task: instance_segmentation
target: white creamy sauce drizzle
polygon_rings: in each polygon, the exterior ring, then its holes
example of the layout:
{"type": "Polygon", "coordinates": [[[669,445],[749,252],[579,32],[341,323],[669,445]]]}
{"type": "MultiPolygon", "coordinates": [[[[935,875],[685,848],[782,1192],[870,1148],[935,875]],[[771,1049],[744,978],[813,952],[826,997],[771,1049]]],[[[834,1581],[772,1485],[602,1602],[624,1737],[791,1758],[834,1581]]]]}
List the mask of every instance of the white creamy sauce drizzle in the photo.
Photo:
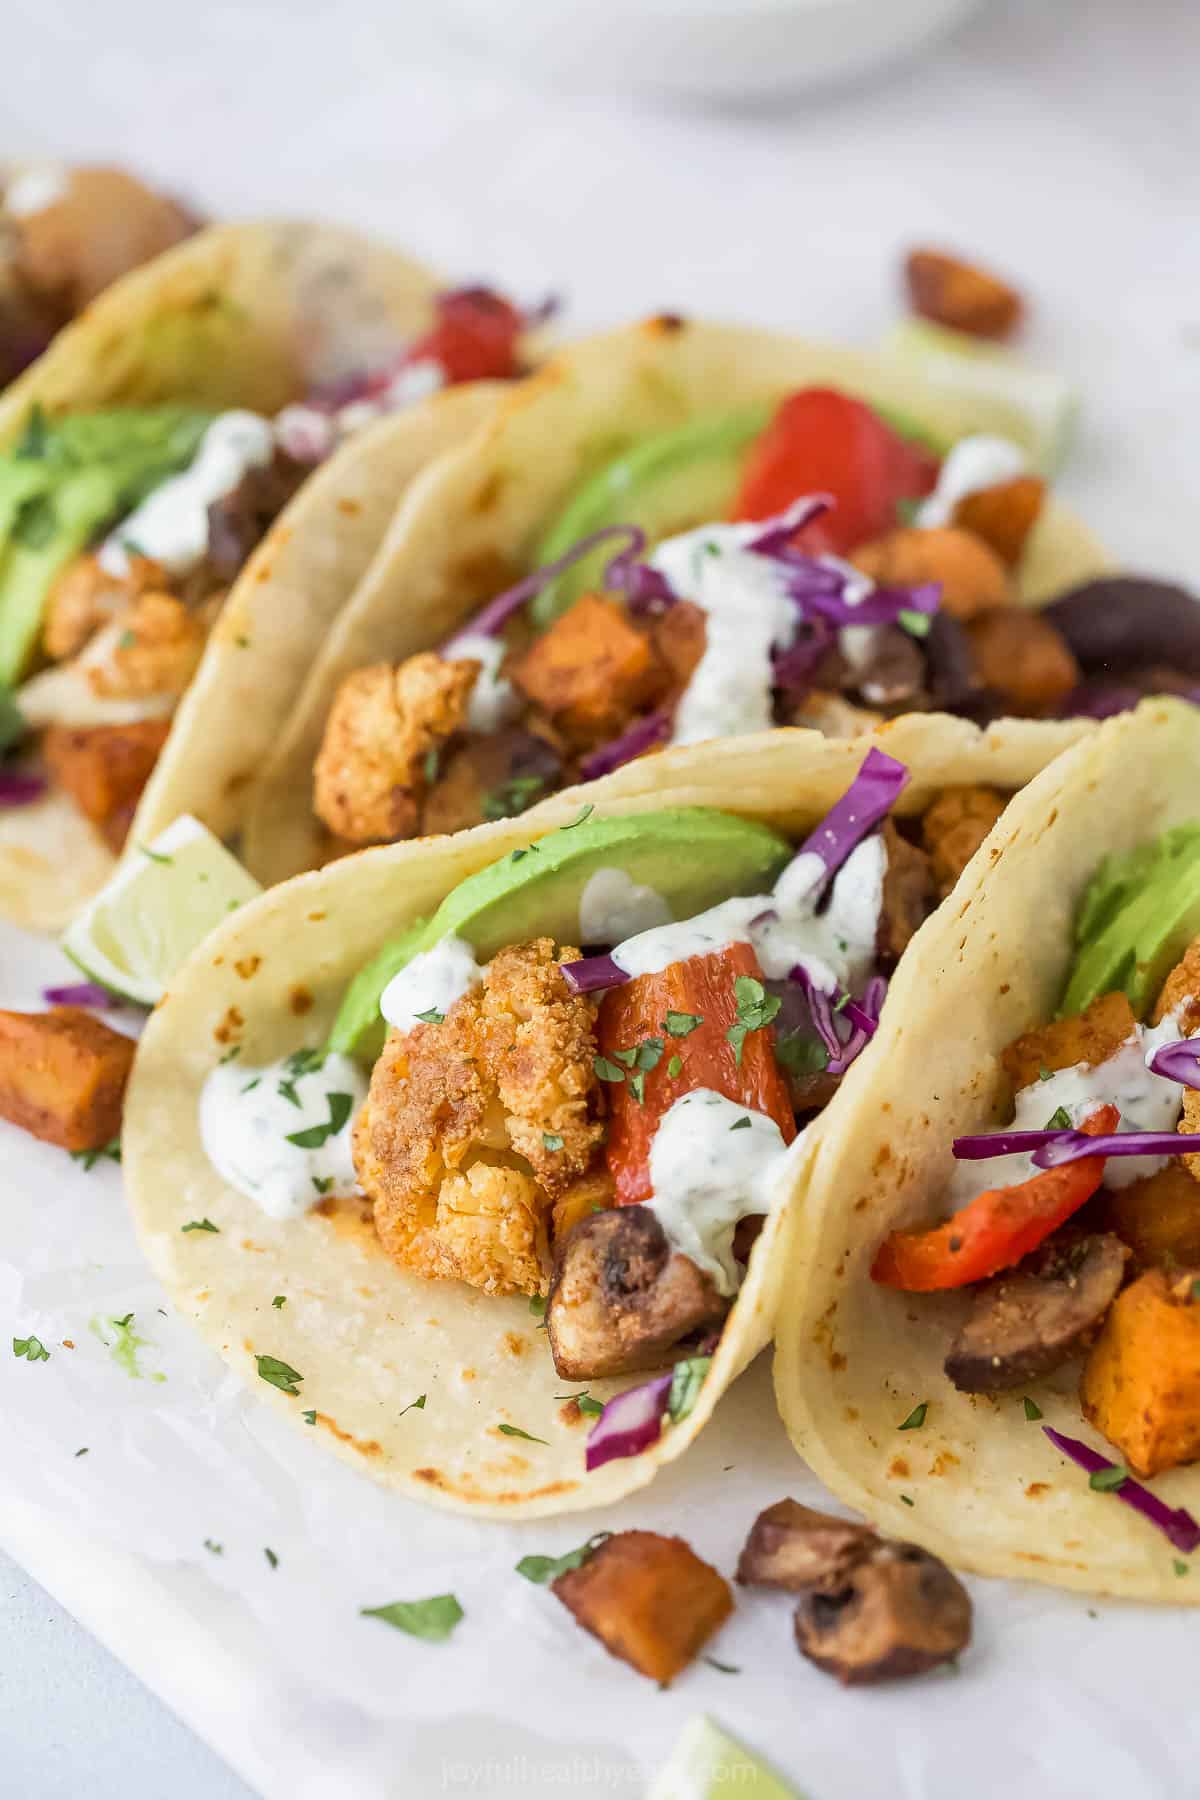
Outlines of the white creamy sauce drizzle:
{"type": "MultiPolygon", "coordinates": [[[[1163,1045],[1179,1041],[1181,1035],[1176,1014],[1171,1013],[1156,1027],[1139,1026],[1114,1055],[1099,1065],[1077,1064],[1027,1086],[1016,1095],[1014,1120],[1004,1130],[1043,1130],[1060,1107],[1066,1110],[1073,1127],[1079,1127],[1101,1105],[1114,1104],[1121,1114],[1118,1132],[1174,1132],[1180,1119],[1184,1090],[1179,1083],[1153,1073],[1147,1066],[1149,1058],[1163,1045]]],[[[988,1189],[1018,1184],[1039,1173],[1027,1151],[978,1161],[957,1160],[949,1186],[950,1210],[957,1210],[988,1189]]],[[[1171,1158],[1161,1157],[1112,1157],[1105,1165],[1104,1186],[1118,1189],[1160,1171],[1171,1158]]]]}
{"type": "Polygon", "coordinates": [[[334,423],[339,436],[344,437],[354,434],[384,416],[417,405],[445,386],[445,371],[435,359],[424,359],[404,365],[384,388],[374,395],[349,402],[334,414],[334,423]]]}
{"type": "Polygon", "coordinates": [[[477,660],[481,666],[470,695],[467,714],[467,727],[472,733],[489,734],[511,722],[521,709],[521,701],[512,683],[498,673],[508,651],[502,639],[481,633],[467,632],[454,639],[448,652],[452,660],[477,660]]]}
{"type": "Polygon", "coordinates": [[[650,1148],[649,1169],[653,1195],[648,1203],[657,1216],[670,1243],[711,1276],[720,1294],[733,1295],[740,1284],[740,1271],[732,1253],[734,1230],[742,1217],[769,1212],[773,1185],[786,1148],[777,1122],[708,1088],[697,1088],[679,1097],[662,1118],[650,1148]]]}
{"type": "Polygon", "coordinates": [[[1009,440],[998,436],[979,434],[961,439],[951,450],[942,463],[935,489],[921,504],[916,515],[916,524],[923,528],[948,526],[959,502],[971,494],[1014,479],[1026,472],[1027,460],[1023,452],[1009,440]]]}
{"type": "Polygon", "coordinates": [[[204,1151],[217,1173],[272,1218],[282,1220],[300,1217],[326,1194],[357,1191],[352,1151],[353,1119],[366,1096],[367,1081],[355,1061],[332,1053],[318,1070],[290,1075],[287,1059],[257,1069],[235,1060],[217,1065],[204,1081],[198,1117],[204,1151]],[[353,1104],[345,1124],[318,1146],[306,1149],[289,1141],[289,1136],[330,1123],[330,1094],[350,1094],[353,1104]],[[294,1092],[299,1105],[288,1099],[286,1090],[294,1092]]]}
{"type": "Polygon", "coordinates": [[[183,576],[198,566],[207,553],[209,542],[208,507],[234,490],[250,469],[269,466],[274,454],[274,430],[270,421],[248,411],[231,411],[218,416],[206,430],[191,465],[156,488],[105,540],[98,557],[106,572],[120,577],[128,573],[130,552],[140,553],[160,564],[170,575],[183,576]]]}
{"type": "Polygon", "coordinates": [[[839,986],[855,991],[872,971],[886,864],[886,848],[880,834],[873,834],[857,846],[834,877],[825,910],[816,912],[826,868],[816,853],[801,853],[783,870],[772,894],[732,898],[688,920],[653,928],[615,945],[612,959],[629,976],[660,972],[673,964],[741,942],[751,943],[766,977],[784,979],[800,963],[824,992],[839,986]]]}
{"type": "Polygon", "coordinates": [[[668,924],[671,919],[671,908],[661,894],[647,885],[636,883],[622,868],[610,867],[597,869],[585,884],[580,897],[579,916],[579,942],[585,945],[612,944],[641,932],[668,924]]]}
{"type": "Polygon", "coordinates": [[[71,175],[68,169],[59,165],[46,164],[30,166],[14,174],[5,186],[3,197],[3,208],[11,217],[22,218],[41,212],[65,197],[71,184],[71,175]]]}
{"type": "Polygon", "coordinates": [[[431,1012],[445,1016],[455,1002],[473,989],[483,978],[469,943],[454,934],[448,934],[428,950],[420,953],[395,975],[385,988],[380,1001],[380,1011],[387,1023],[405,1034],[421,1022],[420,1015],[431,1012]]]}
{"type": "Polygon", "coordinates": [[[17,692],[18,706],[29,728],[40,729],[55,725],[77,728],[108,725],[124,725],[171,715],[179,698],[174,691],[158,695],[106,696],[96,693],[90,676],[97,670],[114,665],[114,655],[127,628],[119,618],[95,633],[81,652],[67,662],[51,666],[26,681],[17,692]]]}
{"type": "Polygon", "coordinates": [[[671,742],[683,744],[768,729],[772,724],[772,650],[788,648],[795,639],[799,614],[786,589],[784,573],[776,563],[743,547],[763,530],[760,524],[713,524],[663,541],[652,553],[649,564],[665,576],[675,593],[699,607],[706,616],[706,647],[676,709],[671,742]]]}

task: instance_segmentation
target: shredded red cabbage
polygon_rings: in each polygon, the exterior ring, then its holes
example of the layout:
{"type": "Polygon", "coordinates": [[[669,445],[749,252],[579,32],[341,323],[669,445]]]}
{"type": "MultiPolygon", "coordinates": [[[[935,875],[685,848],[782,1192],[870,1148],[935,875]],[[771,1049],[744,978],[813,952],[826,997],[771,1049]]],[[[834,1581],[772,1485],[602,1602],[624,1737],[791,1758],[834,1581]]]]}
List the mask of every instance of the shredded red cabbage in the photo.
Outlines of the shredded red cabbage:
{"type": "Polygon", "coordinates": [[[609,1401],[588,1436],[586,1450],[586,1468],[590,1471],[611,1460],[637,1455],[660,1438],[674,1377],[672,1372],[625,1391],[609,1401]]]}
{"type": "Polygon", "coordinates": [[[848,857],[851,851],[890,810],[911,777],[905,765],[873,747],[865,757],[852,784],[802,846],[799,854],[816,854],[824,864],[827,880],[848,857]]]}
{"type": "Polygon", "coordinates": [[[827,621],[818,618],[806,622],[802,634],[785,650],[776,649],[772,651],[773,686],[780,689],[805,693],[812,687],[819,665],[836,642],[836,631],[827,621]]]}
{"type": "Polygon", "coordinates": [[[828,1054],[827,1072],[836,1075],[844,1074],[874,1034],[887,990],[887,982],[881,975],[872,976],[859,1003],[837,990],[826,992],[819,988],[805,966],[799,963],[790,972],[789,978],[803,989],[813,1024],[828,1054]],[[850,1029],[844,1042],[837,1028],[838,1015],[846,1019],[850,1029]]]}
{"type": "MultiPolygon", "coordinates": [[[[1200,1548],[1200,1526],[1185,1508],[1173,1509],[1136,1480],[1129,1478],[1107,1491],[1138,1512],[1166,1536],[1169,1542],[1185,1556],[1200,1548]]],[[[1119,1467],[1083,1442],[1044,1425],[1043,1432],[1059,1451],[1091,1475],[1119,1467]]]]}
{"type": "Polygon", "coordinates": [[[1157,1156],[1195,1153],[1196,1145],[1189,1135],[1171,1132],[1132,1132],[1090,1136],[1078,1130],[1047,1129],[1003,1132],[960,1137],[953,1141],[953,1154],[961,1160],[976,1160],[1031,1150],[1033,1164],[1043,1170],[1063,1165],[1092,1155],[1109,1156],[1157,1156]]]}
{"type": "Polygon", "coordinates": [[[1155,1074],[1190,1088],[1200,1088],[1200,1037],[1164,1044],[1154,1051],[1147,1063],[1148,1068],[1155,1074]]]}
{"type": "Polygon", "coordinates": [[[442,656],[453,656],[455,646],[467,635],[498,636],[511,617],[572,565],[588,554],[598,545],[615,537],[625,537],[631,539],[631,547],[644,546],[645,536],[640,527],[629,525],[611,525],[603,527],[581,539],[558,559],[533,571],[512,587],[494,598],[444,644],[441,651],[442,656]]]}
{"type": "Polygon", "coordinates": [[[592,956],[560,965],[563,974],[569,986],[577,993],[587,993],[596,992],[622,984],[630,979],[627,973],[621,970],[609,954],[592,956]]]}
{"type": "Polygon", "coordinates": [[[19,769],[8,769],[0,767],[0,809],[15,808],[31,804],[43,796],[47,788],[46,777],[34,771],[19,769]]]}
{"type": "Polygon", "coordinates": [[[836,503],[832,495],[817,494],[800,497],[782,512],[765,521],[759,533],[747,541],[745,548],[754,553],[773,557],[789,546],[791,539],[805,526],[832,509],[836,503]]]}
{"type": "Polygon", "coordinates": [[[669,735],[671,724],[669,713],[658,711],[638,719],[620,736],[597,748],[581,761],[580,774],[583,780],[588,781],[602,777],[640,756],[669,735]]]}
{"type": "Polygon", "coordinates": [[[86,981],[43,989],[43,997],[47,1004],[98,1009],[109,1009],[121,1006],[121,999],[96,982],[86,981]]]}
{"type": "Polygon", "coordinates": [[[641,560],[647,544],[645,532],[635,525],[623,527],[630,533],[630,543],[610,559],[605,570],[604,579],[605,587],[623,593],[629,611],[635,616],[659,615],[669,609],[678,598],[664,575],[647,562],[641,560]]]}

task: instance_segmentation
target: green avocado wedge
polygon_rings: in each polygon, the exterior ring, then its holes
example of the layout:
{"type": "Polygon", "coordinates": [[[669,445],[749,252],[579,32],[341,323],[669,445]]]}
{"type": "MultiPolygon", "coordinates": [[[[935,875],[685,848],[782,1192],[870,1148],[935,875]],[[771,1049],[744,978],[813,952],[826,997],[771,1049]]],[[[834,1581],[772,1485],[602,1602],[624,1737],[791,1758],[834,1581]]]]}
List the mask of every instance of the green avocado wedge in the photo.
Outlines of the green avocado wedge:
{"type": "Polygon", "coordinates": [[[667,904],[674,919],[688,918],[731,896],[768,891],[793,852],[787,840],[764,825],[714,810],[691,808],[594,819],[586,808],[579,820],[469,876],[448,894],[427,924],[414,926],[378,953],[347,988],[329,1039],[330,1049],[372,1060],[379,1053],[385,1033],[378,1006],[384,987],[418,952],[453,934],[469,942],[479,962],[487,961],[505,946],[548,935],[561,944],[580,942],[580,903],[587,883],[599,870],[620,869],[636,886],[649,888],[667,904]]]}
{"type": "Polygon", "coordinates": [[[1138,1017],[1146,1015],[1168,973],[1200,930],[1200,825],[1183,825],[1126,855],[1109,857],[1100,865],[1083,898],[1076,930],[1077,954],[1061,1009],[1066,1015],[1081,1012],[1104,992],[1124,991],[1138,1017]]]}

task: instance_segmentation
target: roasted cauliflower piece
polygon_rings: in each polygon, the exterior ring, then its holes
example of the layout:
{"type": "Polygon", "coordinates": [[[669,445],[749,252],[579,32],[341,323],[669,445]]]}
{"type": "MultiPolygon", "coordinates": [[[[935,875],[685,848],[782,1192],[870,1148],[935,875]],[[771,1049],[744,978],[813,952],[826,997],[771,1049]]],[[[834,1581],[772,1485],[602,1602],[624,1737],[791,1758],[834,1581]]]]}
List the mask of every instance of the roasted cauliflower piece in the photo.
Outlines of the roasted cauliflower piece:
{"type": "Polygon", "coordinates": [[[947,895],[1004,810],[1006,798],[997,790],[980,785],[946,788],[927,810],[921,821],[922,842],[931,859],[939,892],[943,897],[947,895]]]}
{"type": "Polygon", "coordinates": [[[314,769],[314,810],[323,823],[340,839],[357,846],[409,837],[417,833],[430,753],[436,751],[462,728],[479,664],[473,660],[447,660],[430,651],[414,655],[396,667],[380,663],[356,671],[343,681],[334,699],[314,769]]]}
{"type": "MultiPolygon", "coordinates": [[[[361,1185],[372,1202],[379,1239],[397,1263],[427,1277],[460,1279],[489,1293],[544,1293],[548,1287],[550,1231],[553,1209],[588,1175],[600,1148],[603,1126],[594,1116],[599,1087],[593,1068],[595,1004],[568,989],[551,939],[503,949],[485,970],[482,983],[455,1003],[443,1020],[390,1034],[355,1131],[355,1163],[361,1185]]],[[[563,947],[562,960],[578,957],[577,949],[563,947]]]]}
{"type": "Polygon", "coordinates": [[[87,673],[92,692],[101,700],[135,700],[181,696],[194,675],[204,648],[205,630],[201,621],[180,600],[162,591],[142,593],[122,620],[122,628],[107,656],[89,662],[87,673]]]}
{"type": "Polygon", "coordinates": [[[43,649],[50,660],[61,661],[76,655],[99,629],[126,613],[143,593],[164,587],[166,576],[158,564],[144,557],[130,557],[126,575],[109,574],[96,555],[83,555],[71,561],[54,583],[48,596],[43,631],[43,649]]]}

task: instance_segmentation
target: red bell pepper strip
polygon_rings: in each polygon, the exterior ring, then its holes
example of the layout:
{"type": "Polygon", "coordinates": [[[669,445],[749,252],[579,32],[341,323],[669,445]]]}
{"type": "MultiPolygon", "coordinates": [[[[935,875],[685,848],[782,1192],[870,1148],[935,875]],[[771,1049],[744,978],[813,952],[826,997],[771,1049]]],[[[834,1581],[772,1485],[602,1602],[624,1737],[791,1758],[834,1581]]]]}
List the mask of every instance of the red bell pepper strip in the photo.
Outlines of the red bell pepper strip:
{"type": "Polygon", "coordinates": [[[751,945],[737,942],[712,953],[691,957],[658,973],[640,976],[607,992],[600,1009],[597,1031],[600,1055],[623,1079],[606,1083],[610,1114],[606,1156],[619,1205],[646,1201],[651,1195],[649,1149],[661,1119],[678,1097],[703,1086],[774,1119],[787,1143],[797,1132],[787,1084],[775,1058],[773,1028],[769,1025],[747,1030],[738,1048],[727,1035],[738,1022],[738,1000],[735,984],[739,976],[761,981],[762,972],[751,945]],[[679,1073],[670,1073],[677,1057],[679,1073]],[[641,1055],[629,1064],[631,1051],[641,1055]]]}
{"type": "MultiPolygon", "coordinates": [[[[923,1232],[893,1232],[880,1246],[871,1269],[872,1278],[882,1285],[914,1292],[955,1288],[982,1280],[1021,1261],[1088,1200],[1103,1179],[1105,1159],[1098,1154],[1047,1170],[1015,1185],[984,1191],[943,1225],[923,1232]]],[[[1078,1129],[1092,1137],[1115,1131],[1121,1117],[1115,1105],[1099,1107],[1078,1129]]]]}
{"type": "Polygon", "coordinates": [[[932,456],[899,435],[863,402],[831,389],[815,388],[800,390],[783,401],[767,429],[749,451],[731,516],[736,520],[758,520],[776,515],[805,494],[831,494],[835,507],[800,530],[793,542],[805,551],[844,553],[896,526],[898,501],[926,496],[936,483],[938,464],[932,456]]]}
{"type": "Polygon", "coordinates": [[[485,288],[463,288],[438,295],[436,302],[437,319],[431,330],[407,348],[405,365],[432,359],[442,367],[446,385],[487,378],[506,379],[519,374],[518,343],[525,324],[522,313],[507,300],[485,288]]]}

